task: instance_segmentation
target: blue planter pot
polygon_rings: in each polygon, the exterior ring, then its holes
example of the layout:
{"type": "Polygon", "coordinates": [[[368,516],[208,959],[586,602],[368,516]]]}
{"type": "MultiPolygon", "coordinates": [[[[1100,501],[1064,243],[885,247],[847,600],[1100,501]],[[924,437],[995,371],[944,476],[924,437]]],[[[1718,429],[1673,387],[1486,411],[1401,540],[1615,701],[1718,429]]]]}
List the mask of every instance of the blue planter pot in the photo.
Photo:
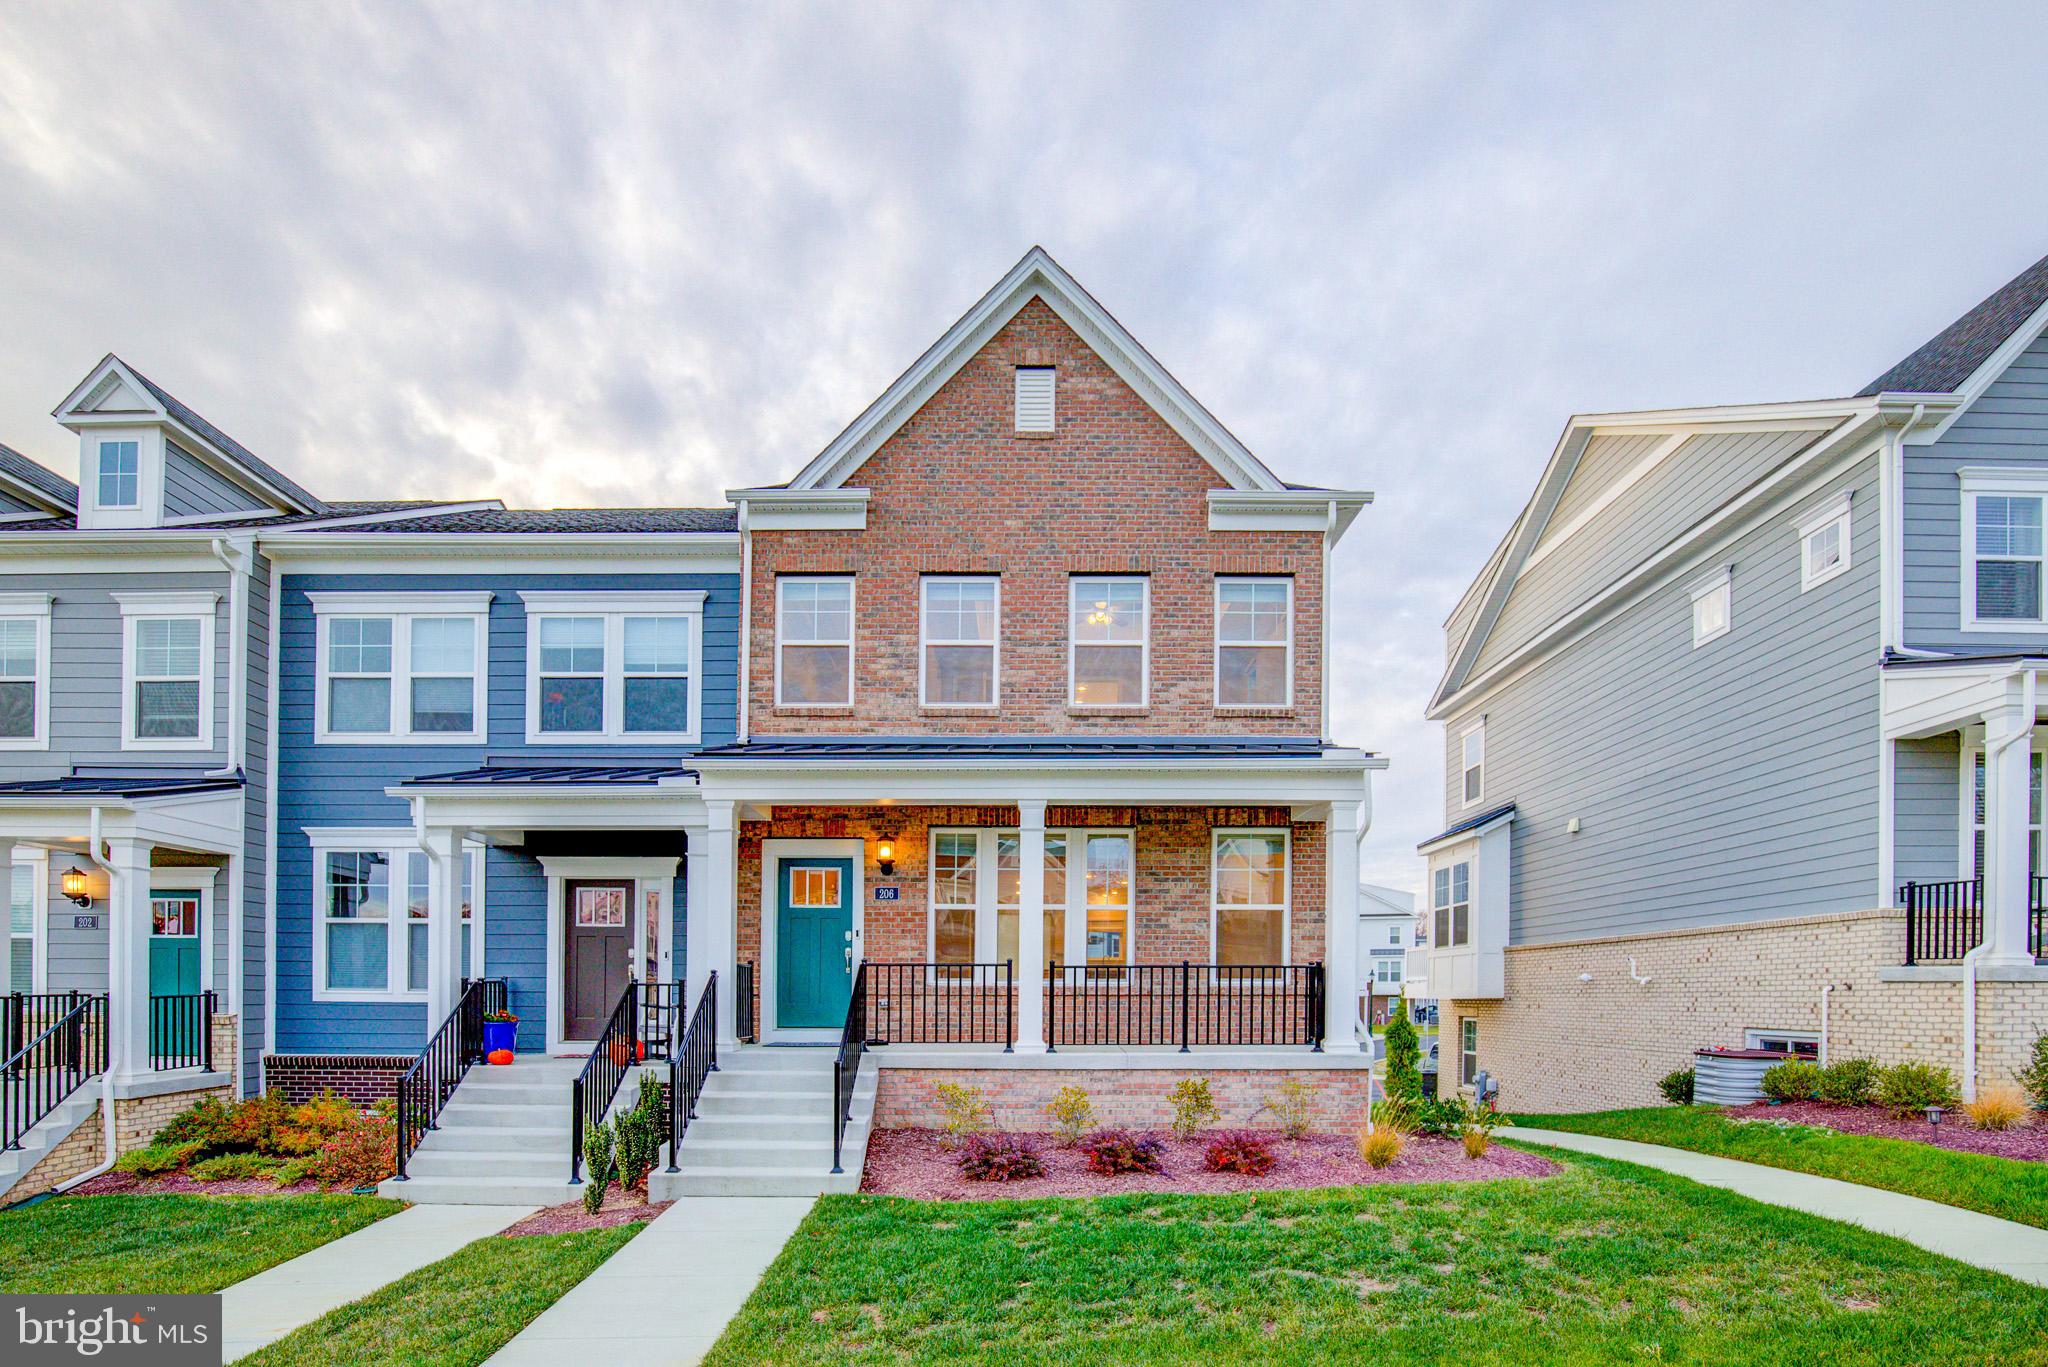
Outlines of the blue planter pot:
{"type": "Polygon", "coordinates": [[[515,1049],[516,1029],[516,1022],[487,1022],[483,1026],[483,1047],[486,1055],[501,1050],[511,1051],[515,1049]]]}

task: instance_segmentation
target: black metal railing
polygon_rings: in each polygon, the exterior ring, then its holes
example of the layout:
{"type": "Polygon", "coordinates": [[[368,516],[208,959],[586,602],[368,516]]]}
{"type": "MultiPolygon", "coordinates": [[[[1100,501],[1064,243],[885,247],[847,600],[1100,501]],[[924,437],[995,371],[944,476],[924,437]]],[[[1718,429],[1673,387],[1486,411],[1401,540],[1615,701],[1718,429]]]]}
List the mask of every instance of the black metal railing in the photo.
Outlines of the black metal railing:
{"type": "Polygon", "coordinates": [[[571,1184],[580,1183],[585,1124],[603,1120],[626,1074],[633,1068],[641,1055],[641,1041],[638,1033],[640,984],[629,979],[578,1077],[572,1085],[570,1109],[571,1184]]]}
{"type": "Polygon", "coordinates": [[[697,1104],[709,1074],[718,1069],[716,1049],[717,1019],[717,973],[707,975],[704,989],[684,1031],[679,1046],[669,1060],[669,1173],[678,1171],[679,1150],[689,1123],[695,1117],[697,1104]]]}
{"type": "Polygon", "coordinates": [[[841,1173],[843,1140],[850,1117],[853,1093],[861,1060],[868,1038],[867,1006],[868,994],[868,965],[863,963],[856,969],[834,1068],[834,1107],[833,1174],[841,1173]]]}
{"type": "Polygon", "coordinates": [[[190,1067],[213,1068],[212,1030],[211,1025],[217,994],[207,991],[201,993],[151,996],[148,1001],[148,1047],[150,1068],[155,1071],[166,1071],[190,1067]]]}
{"type": "Polygon", "coordinates": [[[426,1132],[433,1130],[443,1108],[469,1068],[483,1058],[483,1026],[486,1013],[504,1012],[508,1002],[507,985],[503,979],[464,980],[462,994],[451,1012],[396,1084],[397,1143],[395,1180],[407,1180],[407,1162],[426,1132]]]}
{"type": "Polygon", "coordinates": [[[647,1058],[667,1058],[676,1051],[683,1030],[686,1005],[683,982],[677,981],[661,982],[651,981],[640,985],[638,1002],[639,1018],[639,1038],[647,1058]]]}
{"type": "Polygon", "coordinates": [[[50,993],[12,993],[0,998],[0,1058],[11,1059],[51,1025],[73,1011],[89,994],[72,991],[50,993]]]}
{"type": "Polygon", "coordinates": [[[753,961],[743,961],[736,965],[735,976],[735,1036],[740,1042],[753,1043],[757,1039],[755,992],[756,969],[753,961]]]}
{"type": "Polygon", "coordinates": [[[1323,1042],[1325,978],[1323,965],[1225,965],[1182,963],[1108,967],[1054,963],[1048,967],[1045,1020],[1049,1051],[1064,1045],[1174,1046],[1186,1053],[1193,1046],[1307,1046],[1320,1053],[1323,1042]]]}
{"type": "Polygon", "coordinates": [[[1013,1051],[1015,1039],[1015,978],[1013,961],[994,963],[866,962],[866,1040],[871,1043],[967,1043],[1002,1044],[1005,1053],[1013,1051]]]}
{"type": "MultiPolygon", "coordinates": [[[[22,1137],[89,1079],[105,1071],[108,1061],[107,1022],[108,998],[102,995],[71,994],[44,994],[69,1005],[30,1036],[0,1064],[5,1080],[0,1082],[0,1149],[20,1149],[22,1137]]],[[[23,1019],[39,1021],[44,1018],[32,1016],[23,1019]]]]}
{"type": "Polygon", "coordinates": [[[1983,886],[1981,878],[1927,882],[1909,881],[1900,889],[1900,902],[1907,912],[1904,964],[1910,966],[1922,961],[1958,960],[1981,941],[1983,929],[1983,886]]]}
{"type": "Polygon", "coordinates": [[[2048,877],[2035,875],[2030,878],[2029,923],[2028,941],[2030,953],[2038,960],[2048,959],[2048,877]]]}

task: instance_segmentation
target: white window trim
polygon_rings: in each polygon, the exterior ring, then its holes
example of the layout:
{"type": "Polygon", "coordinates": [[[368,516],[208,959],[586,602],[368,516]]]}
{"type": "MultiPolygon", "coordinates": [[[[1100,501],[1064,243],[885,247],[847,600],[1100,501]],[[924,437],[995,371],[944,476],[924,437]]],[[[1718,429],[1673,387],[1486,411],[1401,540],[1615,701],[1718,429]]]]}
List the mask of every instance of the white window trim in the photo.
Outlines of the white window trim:
{"type": "Polygon", "coordinates": [[[1484,751],[1485,745],[1485,721],[1483,718],[1459,733],[1458,740],[1459,770],[1459,796],[1461,810],[1479,806],[1485,799],[1486,767],[1484,751]],[[1474,766],[1467,763],[1468,743],[1474,736],[1478,737],[1481,751],[1480,763],[1476,766],[1479,772],[1479,789],[1477,794],[1469,798],[1465,796],[1465,778],[1474,766]]]}
{"type": "MultiPolygon", "coordinates": [[[[42,847],[29,847],[17,845],[12,856],[12,865],[30,869],[31,887],[31,923],[29,939],[31,946],[31,992],[39,994],[47,992],[47,944],[49,928],[49,896],[50,890],[49,849],[42,847]]],[[[10,951],[14,936],[10,924],[9,939],[10,951]]]]}
{"type": "Polygon", "coordinates": [[[1000,575],[930,575],[921,577],[918,604],[919,628],[918,666],[920,706],[927,709],[952,711],[993,711],[999,709],[1001,700],[1002,585],[1000,575]],[[932,584],[969,584],[989,583],[994,587],[994,611],[992,635],[987,645],[991,653],[991,697],[989,701],[978,703],[957,703],[935,702],[929,698],[927,685],[929,648],[934,645],[957,645],[980,646],[978,642],[932,641],[928,635],[928,594],[932,584]]]}
{"type": "Polygon", "coordinates": [[[144,509],[148,492],[147,463],[147,443],[137,435],[105,434],[95,437],[90,444],[90,506],[97,511],[132,514],[144,509]],[[123,445],[134,445],[136,460],[136,498],[127,503],[108,503],[101,498],[105,447],[123,445]]]}
{"type": "Polygon", "coordinates": [[[49,743],[48,707],[51,670],[51,615],[52,595],[45,593],[0,593],[0,618],[33,621],[36,627],[34,692],[34,729],[29,737],[0,737],[0,750],[47,750],[49,743]]]}
{"type": "Polygon", "coordinates": [[[125,750],[211,750],[214,743],[215,632],[219,595],[211,591],[176,590],[172,591],[128,591],[112,593],[123,619],[122,640],[121,747],[125,750]],[[195,618],[199,622],[198,735],[192,738],[141,738],[136,735],[136,626],[142,620],[195,618]]]}
{"type": "MultiPolygon", "coordinates": [[[[1958,474],[1961,481],[1958,578],[1960,630],[1967,632],[2029,635],[2048,634],[2048,617],[2029,619],[1978,619],[1976,600],[1977,527],[1976,504],[1980,496],[2037,497],[2043,499],[2044,523],[2048,523],[2048,467],[1980,467],[1959,468],[1958,474]]],[[[2048,614],[2048,544],[2044,544],[2042,583],[2043,612],[2048,614]]]]}
{"type": "Polygon", "coordinates": [[[1292,965],[1292,892],[1293,856],[1291,827],[1215,827],[1211,828],[1209,919],[1209,961],[1212,966],[1220,966],[1219,925],[1222,908],[1218,896],[1219,885],[1218,868],[1220,845],[1224,838],[1240,835],[1280,836],[1282,840],[1283,878],[1283,897],[1280,906],[1282,929],[1282,966],[1292,965]]]}
{"type": "MultiPolygon", "coordinates": [[[[1085,840],[1091,836],[1120,836],[1129,840],[1132,852],[1131,882],[1124,967],[1135,963],[1139,897],[1136,829],[1124,827],[1053,828],[1046,830],[1047,839],[1057,837],[1066,840],[1066,883],[1064,901],[1064,945],[1043,947],[1044,962],[1072,967],[1086,964],[1086,875],[1085,840]]],[[[994,962],[999,942],[997,844],[999,836],[1019,834],[1014,827],[932,826],[927,831],[926,868],[926,962],[936,963],[936,845],[939,835],[976,835],[975,962],[994,962]]]]}
{"type": "MultiPolygon", "coordinates": [[[[1149,709],[1151,598],[1150,576],[1126,574],[1070,574],[1066,621],[1068,690],[1067,699],[1070,710],[1082,711],[1123,712],[1149,709]],[[1078,641],[1074,626],[1075,607],[1081,584],[1097,582],[1137,582],[1143,587],[1140,640],[1136,643],[1141,651],[1140,699],[1135,703],[1083,703],[1077,699],[1075,668],[1078,641]]],[[[1090,644],[1129,646],[1129,642],[1091,642],[1090,644]]]]}
{"type": "Polygon", "coordinates": [[[1696,649],[1727,634],[1732,628],[1733,621],[1732,586],[1732,572],[1730,567],[1724,566],[1693,582],[1688,589],[1689,602],[1692,624],[1692,646],[1696,649]],[[1723,622],[1718,628],[1702,632],[1699,625],[1699,603],[1715,594],[1726,594],[1726,609],[1723,622]]]}
{"type": "Polygon", "coordinates": [[[524,591],[520,593],[526,614],[525,737],[531,745],[640,745],[695,744],[701,737],[703,689],[703,590],[635,592],[524,591]],[[682,732],[625,731],[624,726],[625,663],[624,658],[624,623],[633,617],[685,617],[690,619],[687,726],[682,732]],[[540,729],[540,620],[551,617],[599,617],[604,623],[603,730],[587,732],[550,732],[540,729]]]}
{"type": "MultiPolygon", "coordinates": [[[[309,828],[305,831],[312,848],[310,916],[313,943],[311,997],[315,1002],[427,1002],[428,990],[409,990],[404,986],[409,955],[407,859],[410,854],[426,852],[408,829],[372,828],[309,828]],[[330,853],[384,853],[390,873],[386,986],[384,990],[327,987],[326,856],[330,853]]],[[[465,856],[473,856],[471,936],[474,960],[472,977],[487,975],[485,927],[487,854],[481,841],[465,841],[465,856]]]]}
{"type": "MultiPolygon", "coordinates": [[[[776,706],[806,710],[852,710],[857,693],[858,584],[855,576],[836,574],[795,574],[776,577],[775,586],[775,614],[774,661],[776,706]],[[844,645],[848,655],[847,698],[842,702],[791,701],[784,696],[783,648],[786,644],[783,629],[783,593],[785,586],[794,583],[813,583],[827,580],[846,583],[848,590],[848,635],[844,645]]],[[[837,642],[814,641],[793,643],[801,645],[836,646],[837,642]]]]}
{"type": "Polygon", "coordinates": [[[1016,366],[1013,381],[1013,427],[1016,432],[1033,435],[1051,434],[1057,430],[1057,408],[1058,374],[1057,367],[1047,364],[1027,364],[1016,366]],[[1043,426],[1025,425],[1023,401],[1026,372],[1043,373],[1048,377],[1046,401],[1046,420],[1043,426]]]}
{"type": "Polygon", "coordinates": [[[1458,1056],[1459,1062],[1458,1087],[1463,1088],[1475,1086],[1479,1070],[1479,1036],[1480,1030],[1478,1018],[1473,1016],[1460,1016],[1459,1021],[1459,1043],[1458,1056]],[[1466,1078],[1466,1063],[1469,1058],[1472,1078],[1466,1078]],[[1470,1036],[1470,1046],[1468,1050],[1466,1040],[1468,1032],[1470,1036]]]}
{"type": "Polygon", "coordinates": [[[1852,491],[1843,491],[1811,511],[1794,525],[1799,540],[1801,564],[1801,592],[1807,592],[1846,573],[1851,565],[1852,491]],[[1832,525],[1838,525],[1840,553],[1837,564],[1816,573],[1813,565],[1811,539],[1832,525]]]}
{"type": "Polygon", "coordinates": [[[368,593],[317,591],[307,593],[316,614],[315,743],[343,745],[472,745],[484,743],[487,734],[488,614],[493,595],[489,591],[368,593]],[[411,621],[415,618],[471,618],[476,634],[472,704],[473,728],[466,732],[412,732],[411,727],[411,621]],[[334,618],[391,618],[393,626],[390,711],[386,731],[333,733],[329,716],[329,635],[334,618]]]}
{"type": "Polygon", "coordinates": [[[1427,931],[1425,947],[1433,951],[1468,951],[1474,947],[1473,925],[1477,900],[1478,862],[1476,848],[1473,852],[1445,858],[1429,866],[1424,896],[1427,931]],[[1467,892],[1462,904],[1467,910],[1466,935],[1462,942],[1456,939],[1455,908],[1461,904],[1454,899],[1446,903],[1444,909],[1451,912],[1446,930],[1446,942],[1439,944],[1436,938],[1436,922],[1435,879],[1439,870],[1451,873],[1451,887],[1455,889],[1455,870],[1461,865],[1466,868],[1467,892]]]}
{"type": "Polygon", "coordinates": [[[1294,706],[1295,647],[1295,609],[1294,580],[1289,576],[1255,575],[1220,575],[1215,579],[1212,655],[1212,696],[1216,709],[1227,712],[1290,709],[1294,706]],[[1286,634],[1282,643],[1242,642],[1225,642],[1221,635],[1223,611],[1223,589],[1227,584],[1283,584],[1286,597],[1285,615],[1286,634]],[[1226,703],[1221,698],[1221,654],[1226,645],[1242,648],[1279,649],[1283,651],[1285,688],[1280,702],[1226,703]]]}

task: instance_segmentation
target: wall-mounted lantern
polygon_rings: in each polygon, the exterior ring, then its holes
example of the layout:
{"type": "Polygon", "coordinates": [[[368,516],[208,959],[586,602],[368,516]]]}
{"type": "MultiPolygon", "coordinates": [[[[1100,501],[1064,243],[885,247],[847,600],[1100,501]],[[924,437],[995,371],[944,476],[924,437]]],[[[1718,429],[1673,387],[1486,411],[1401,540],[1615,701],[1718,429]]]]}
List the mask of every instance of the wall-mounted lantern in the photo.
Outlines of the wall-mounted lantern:
{"type": "Polygon", "coordinates": [[[60,888],[64,895],[82,908],[90,907],[92,902],[88,889],[88,878],[84,871],[74,865],[60,876],[60,888]]]}

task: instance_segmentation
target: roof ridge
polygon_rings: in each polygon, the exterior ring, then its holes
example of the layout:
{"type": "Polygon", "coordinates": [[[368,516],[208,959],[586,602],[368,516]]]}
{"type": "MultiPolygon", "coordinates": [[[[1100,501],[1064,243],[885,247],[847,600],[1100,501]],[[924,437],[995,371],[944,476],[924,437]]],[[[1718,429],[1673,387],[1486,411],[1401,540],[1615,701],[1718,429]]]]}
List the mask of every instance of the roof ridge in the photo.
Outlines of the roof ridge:
{"type": "Polygon", "coordinates": [[[2048,256],[2041,257],[1857,392],[1859,398],[1887,392],[1950,393],[1962,386],[2026,320],[2048,302],[2048,256]]]}

